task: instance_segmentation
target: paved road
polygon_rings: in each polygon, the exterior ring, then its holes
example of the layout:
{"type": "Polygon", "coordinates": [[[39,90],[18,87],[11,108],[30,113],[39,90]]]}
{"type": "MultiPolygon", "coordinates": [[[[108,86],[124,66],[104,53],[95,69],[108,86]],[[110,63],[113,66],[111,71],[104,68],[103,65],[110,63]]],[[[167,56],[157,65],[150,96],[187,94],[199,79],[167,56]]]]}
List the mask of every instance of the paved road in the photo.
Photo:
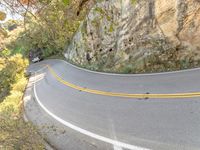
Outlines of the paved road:
{"type": "Polygon", "coordinates": [[[37,81],[35,85],[35,93],[41,105],[49,113],[58,119],[62,123],[69,123],[78,132],[82,132],[100,140],[111,141],[110,143],[117,142],[115,149],[138,149],[147,148],[145,149],[172,150],[174,149],[179,150],[200,150],[200,93],[200,69],[196,69],[187,71],[162,74],[136,75],[115,75],[92,73],[75,67],[63,61],[57,60],[48,60],[30,66],[29,70],[33,72],[37,71],[36,76],[37,81]],[[97,94],[82,90],[77,90],[76,86],[96,91],[101,91],[109,93],[142,94],[150,95],[153,94],[164,94],[189,93],[193,95],[188,98],[171,98],[166,96],[166,98],[147,98],[148,96],[133,98],[128,98],[121,96],[112,96],[101,94],[97,94]],[[65,83],[72,85],[68,87],[65,83]],[[43,67],[47,65],[50,67],[43,67]]]}

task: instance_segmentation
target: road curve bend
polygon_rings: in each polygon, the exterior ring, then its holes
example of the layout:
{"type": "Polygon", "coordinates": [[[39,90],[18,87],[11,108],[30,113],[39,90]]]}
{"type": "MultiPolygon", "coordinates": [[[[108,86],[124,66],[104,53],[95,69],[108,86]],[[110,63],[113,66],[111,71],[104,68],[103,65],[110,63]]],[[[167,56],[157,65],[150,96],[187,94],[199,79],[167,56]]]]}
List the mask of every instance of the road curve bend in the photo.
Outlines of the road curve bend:
{"type": "Polygon", "coordinates": [[[196,69],[171,73],[167,73],[143,75],[124,75],[97,73],[78,68],[64,61],[58,60],[47,60],[30,66],[29,70],[35,74],[35,78],[34,93],[38,103],[51,117],[76,131],[101,141],[114,145],[114,148],[142,150],[143,149],[174,150],[196,150],[200,149],[200,69],[196,69]]]}

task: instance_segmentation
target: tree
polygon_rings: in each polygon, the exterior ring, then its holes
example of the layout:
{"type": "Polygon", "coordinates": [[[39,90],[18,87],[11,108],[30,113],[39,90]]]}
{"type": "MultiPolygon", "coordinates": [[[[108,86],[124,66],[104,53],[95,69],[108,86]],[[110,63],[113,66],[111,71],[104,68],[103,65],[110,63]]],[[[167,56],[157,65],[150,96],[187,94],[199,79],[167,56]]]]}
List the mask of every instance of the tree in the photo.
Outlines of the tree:
{"type": "Polygon", "coordinates": [[[25,28],[25,32],[22,34],[20,36],[16,42],[9,45],[9,49],[15,49],[15,47],[22,47],[28,54],[28,50],[33,49],[42,49],[45,56],[55,55],[60,53],[61,54],[67,45],[78,28],[80,24],[80,22],[84,19],[90,8],[94,4],[95,0],[0,0],[0,4],[4,4],[11,10],[15,13],[21,14],[24,18],[24,22],[23,24],[25,28]]]}

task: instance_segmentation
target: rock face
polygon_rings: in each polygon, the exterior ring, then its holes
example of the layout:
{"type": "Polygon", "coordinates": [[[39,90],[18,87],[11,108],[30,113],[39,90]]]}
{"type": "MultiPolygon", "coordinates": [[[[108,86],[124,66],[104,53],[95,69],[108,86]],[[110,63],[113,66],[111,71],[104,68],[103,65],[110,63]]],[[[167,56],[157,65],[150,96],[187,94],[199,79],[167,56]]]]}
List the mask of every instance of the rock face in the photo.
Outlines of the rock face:
{"type": "Polygon", "coordinates": [[[169,0],[165,1],[161,0],[100,0],[91,10],[81,25],[68,48],[66,49],[65,56],[68,60],[76,64],[96,70],[114,72],[145,72],[160,71],[173,70],[197,66],[200,64],[200,0],[169,0]]]}

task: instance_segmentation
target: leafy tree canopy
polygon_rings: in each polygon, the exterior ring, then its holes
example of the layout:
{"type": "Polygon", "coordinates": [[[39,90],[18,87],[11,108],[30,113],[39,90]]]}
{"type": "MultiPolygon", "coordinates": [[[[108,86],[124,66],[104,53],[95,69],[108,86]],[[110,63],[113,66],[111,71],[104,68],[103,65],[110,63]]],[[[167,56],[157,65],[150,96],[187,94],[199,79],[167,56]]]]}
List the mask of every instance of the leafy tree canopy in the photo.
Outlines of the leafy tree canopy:
{"type": "MultiPolygon", "coordinates": [[[[44,56],[49,56],[54,55],[61,54],[65,48],[70,42],[74,34],[77,30],[81,22],[85,17],[89,10],[95,2],[95,0],[1,0],[0,4],[4,5],[10,9],[13,13],[17,13],[23,16],[24,20],[22,24],[25,30],[24,32],[20,33],[17,39],[7,44],[7,48],[18,52],[19,51],[24,53],[28,55],[28,52],[32,49],[42,49],[44,56]]],[[[11,31],[17,27],[22,27],[15,23],[11,23],[7,22],[4,26],[8,31],[11,31]]]]}

